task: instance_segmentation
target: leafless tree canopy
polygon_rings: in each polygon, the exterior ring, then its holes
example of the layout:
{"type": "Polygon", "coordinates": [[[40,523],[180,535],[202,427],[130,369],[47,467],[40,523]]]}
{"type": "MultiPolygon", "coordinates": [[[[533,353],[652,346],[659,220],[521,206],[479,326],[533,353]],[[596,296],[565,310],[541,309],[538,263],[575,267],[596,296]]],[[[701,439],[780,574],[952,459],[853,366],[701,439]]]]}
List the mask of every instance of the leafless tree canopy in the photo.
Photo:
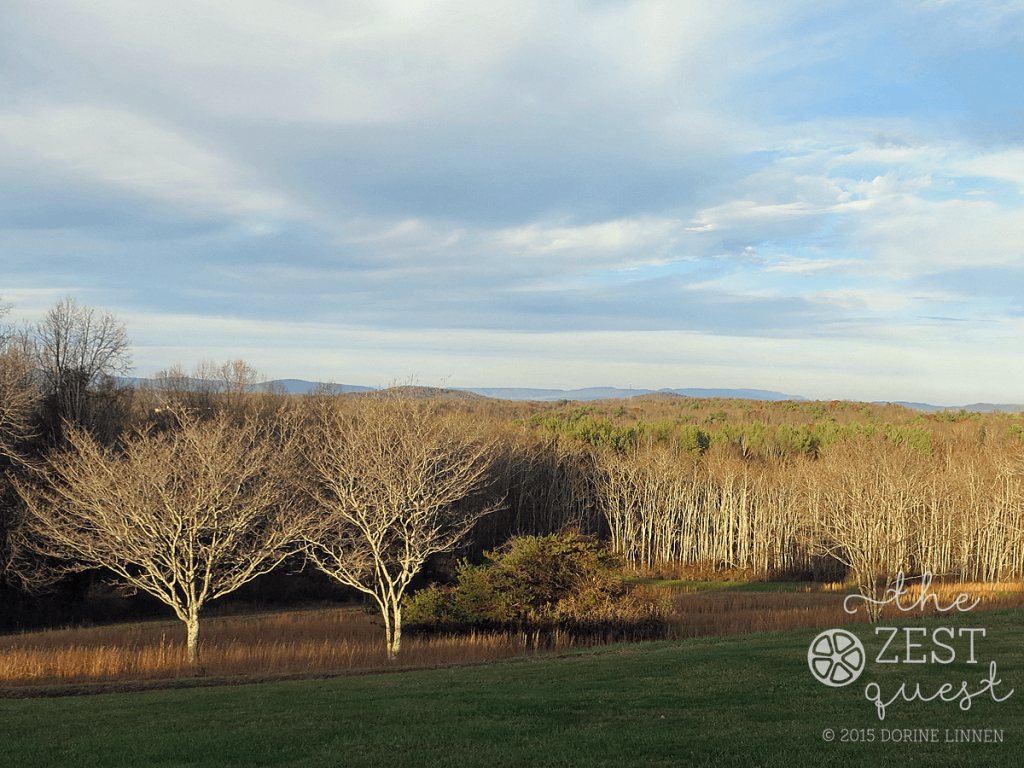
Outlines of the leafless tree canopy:
{"type": "Polygon", "coordinates": [[[861,594],[872,600],[866,602],[869,617],[875,621],[880,614],[882,599],[904,565],[912,562],[919,548],[916,543],[926,528],[926,509],[927,475],[924,458],[910,447],[893,445],[884,441],[861,438],[833,446],[824,452],[812,471],[805,471],[804,481],[811,532],[825,552],[848,567],[857,579],[861,594]]]}
{"type": "Polygon", "coordinates": [[[308,466],[309,492],[318,510],[306,535],[308,557],[315,565],[336,580],[372,596],[382,610],[389,658],[397,657],[401,640],[401,600],[407,586],[429,556],[452,550],[480,517],[495,509],[495,504],[482,496],[492,455],[492,444],[471,421],[454,414],[439,413],[432,404],[371,398],[344,412],[328,399],[318,399],[304,434],[303,453],[308,466]]]}
{"type": "Polygon", "coordinates": [[[87,420],[90,393],[100,388],[113,389],[114,377],[128,374],[132,368],[127,327],[111,313],[100,313],[90,307],[79,305],[72,297],[66,297],[53,307],[42,321],[33,328],[30,334],[31,347],[36,357],[34,362],[35,374],[53,412],[48,419],[55,443],[60,445],[64,424],[83,426],[87,420]]]}
{"type": "Polygon", "coordinates": [[[65,383],[63,377],[73,372],[81,376],[87,386],[95,386],[102,376],[128,374],[132,367],[126,326],[110,313],[100,313],[90,307],[79,305],[73,298],[67,297],[52,308],[36,329],[42,373],[49,385],[55,389],[65,383]]]}
{"type": "Polygon", "coordinates": [[[32,432],[32,416],[41,394],[32,381],[32,365],[29,355],[16,345],[6,345],[0,339],[0,459],[20,460],[20,453],[17,448],[19,442],[31,436],[32,432]]]}
{"type": "MultiPolygon", "coordinates": [[[[10,557],[7,535],[11,516],[11,493],[6,474],[11,467],[24,466],[27,460],[22,450],[22,443],[32,436],[34,411],[39,399],[39,392],[32,380],[32,369],[31,358],[20,343],[22,339],[10,329],[0,325],[0,573],[6,573],[10,557]]],[[[7,314],[8,308],[0,304],[0,320],[7,314]]]]}
{"type": "Polygon", "coordinates": [[[69,450],[52,455],[36,484],[17,483],[27,513],[18,537],[23,547],[66,563],[66,569],[109,568],[130,588],[143,590],[166,603],[187,626],[189,661],[196,661],[200,610],[207,601],[225,595],[277,565],[292,551],[301,523],[288,474],[288,430],[279,424],[271,425],[250,420],[241,425],[222,418],[201,422],[192,413],[178,411],[179,428],[161,433],[136,433],[114,448],[103,447],[82,430],[68,430],[69,450]]]}

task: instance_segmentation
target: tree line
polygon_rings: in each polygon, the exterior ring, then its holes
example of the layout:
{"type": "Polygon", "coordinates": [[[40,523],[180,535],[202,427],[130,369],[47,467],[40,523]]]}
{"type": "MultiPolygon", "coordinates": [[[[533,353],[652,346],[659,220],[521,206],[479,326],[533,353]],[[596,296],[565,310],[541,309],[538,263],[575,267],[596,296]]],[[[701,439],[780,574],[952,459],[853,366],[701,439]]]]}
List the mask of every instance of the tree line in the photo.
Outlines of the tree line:
{"type": "Polygon", "coordinates": [[[660,408],[678,414],[646,427],[623,405],[614,412],[559,413],[542,406],[518,421],[488,402],[407,399],[400,390],[355,397],[324,388],[304,396],[287,396],[264,387],[259,374],[242,361],[169,369],[136,387],[120,378],[131,369],[126,328],[117,319],[65,298],[38,325],[5,330],[0,341],[0,450],[6,578],[36,590],[79,572],[101,569],[127,590],[145,593],[168,606],[185,625],[190,660],[198,661],[200,617],[205,606],[287,563],[301,563],[370,598],[380,609],[390,658],[399,654],[404,600],[425,564],[451,552],[471,558],[516,536],[541,535],[569,528],[601,537],[635,569],[692,563],[747,570],[751,574],[836,578],[853,573],[866,594],[876,595],[899,570],[989,580],[1023,577],[1021,489],[1024,465],[1016,421],[987,429],[966,413],[903,424],[882,421],[869,407],[846,404],[781,405],[772,413],[745,402],[661,401],[660,408]]]}

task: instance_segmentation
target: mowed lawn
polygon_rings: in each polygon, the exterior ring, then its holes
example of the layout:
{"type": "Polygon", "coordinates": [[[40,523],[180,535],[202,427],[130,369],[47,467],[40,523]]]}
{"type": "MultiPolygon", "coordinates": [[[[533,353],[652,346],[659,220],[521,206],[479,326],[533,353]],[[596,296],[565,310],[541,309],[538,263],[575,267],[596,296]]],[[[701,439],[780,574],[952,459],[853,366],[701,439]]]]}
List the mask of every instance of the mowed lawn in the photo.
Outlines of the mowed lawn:
{"type": "MultiPolygon", "coordinates": [[[[986,636],[975,635],[977,664],[967,664],[969,637],[938,637],[958,653],[953,664],[876,664],[885,639],[866,624],[848,627],[867,647],[868,666],[856,684],[834,689],[818,683],[808,671],[807,652],[819,629],[605,647],[554,658],[521,659],[471,667],[398,672],[255,685],[0,701],[0,766],[37,766],[388,766],[739,766],[983,766],[1024,764],[1024,610],[1019,609],[904,621],[902,625],[928,627],[929,633],[911,633],[911,657],[936,651],[945,659],[950,652],[931,643],[931,630],[939,626],[987,628],[986,636]],[[977,690],[992,661],[998,662],[999,696],[1017,690],[1000,704],[984,693],[964,712],[956,702],[894,702],[882,722],[864,697],[865,683],[877,682],[888,700],[904,682],[930,696],[945,682],[977,690]],[[1002,743],[946,743],[947,730],[1002,731],[1002,743]],[[892,731],[936,729],[940,742],[892,743],[892,731]],[[842,729],[875,730],[873,743],[842,743],[842,729]],[[826,728],[835,731],[835,741],[823,739],[826,728]]],[[[906,656],[906,633],[900,632],[888,655],[906,656]]]]}

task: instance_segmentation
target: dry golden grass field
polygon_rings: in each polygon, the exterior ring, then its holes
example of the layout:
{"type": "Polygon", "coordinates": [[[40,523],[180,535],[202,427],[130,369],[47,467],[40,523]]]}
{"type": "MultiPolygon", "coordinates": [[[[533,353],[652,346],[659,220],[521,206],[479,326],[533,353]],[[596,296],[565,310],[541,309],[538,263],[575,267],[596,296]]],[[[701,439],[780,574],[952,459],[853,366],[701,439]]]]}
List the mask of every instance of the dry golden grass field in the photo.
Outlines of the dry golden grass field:
{"type": "MultiPolygon", "coordinates": [[[[374,617],[359,607],[335,607],[251,615],[208,618],[203,624],[201,668],[193,669],[186,662],[183,629],[179,621],[160,621],[25,633],[0,637],[0,687],[17,696],[17,688],[100,682],[131,682],[205,677],[220,678],[335,675],[387,667],[382,629],[374,617]]],[[[793,584],[662,581],[635,587],[669,592],[674,608],[667,635],[669,639],[804,628],[828,627],[865,621],[863,610],[854,616],[843,611],[843,598],[851,591],[846,584],[793,584]]],[[[523,633],[483,633],[455,636],[406,636],[398,663],[400,667],[429,667],[473,664],[518,656],[556,652],[584,642],[559,632],[546,635],[523,633]]],[[[975,584],[956,582],[931,586],[945,606],[961,592],[981,599],[977,610],[1024,606],[1024,583],[975,584]]],[[[883,616],[911,617],[889,606],[883,616]]],[[[902,602],[911,604],[916,596],[913,586],[902,602]]],[[[588,644],[601,643],[599,638],[584,641],[588,644]]]]}

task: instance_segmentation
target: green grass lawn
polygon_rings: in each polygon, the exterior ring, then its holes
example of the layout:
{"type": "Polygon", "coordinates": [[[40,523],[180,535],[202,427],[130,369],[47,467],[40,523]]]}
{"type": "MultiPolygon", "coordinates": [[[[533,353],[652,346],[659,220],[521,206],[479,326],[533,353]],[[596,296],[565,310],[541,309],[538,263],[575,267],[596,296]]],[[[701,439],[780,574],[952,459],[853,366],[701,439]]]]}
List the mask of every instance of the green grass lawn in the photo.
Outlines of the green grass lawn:
{"type": "MultiPolygon", "coordinates": [[[[958,651],[953,664],[875,664],[885,639],[866,624],[849,627],[866,646],[869,664],[858,682],[840,689],[819,684],[808,671],[807,650],[818,629],[608,647],[572,655],[461,668],[403,672],[243,686],[0,701],[0,764],[20,768],[66,766],[385,766],[392,768],[431,766],[786,766],[961,766],[1015,765],[1024,762],[1024,662],[1021,645],[1024,609],[909,620],[908,626],[988,627],[987,636],[975,639],[978,664],[965,664],[967,638],[939,637],[958,651]],[[1001,704],[980,695],[966,712],[954,702],[894,702],[882,722],[864,695],[865,683],[877,682],[888,700],[901,683],[920,683],[923,694],[930,695],[943,683],[967,680],[974,691],[992,659],[998,663],[1001,696],[1014,687],[1017,692],[1001,704]],[[1002,729],[1003,743],[883,743],[883,729],[900,729],[1002,729]],[[842,743],[843,729],[875,729],[873,743],[842,743]],[[836,732],[836,741],[823,740],[825,728],[836,732]]],[[[931,642],[914,633],[912,655],[931,652],[931,642]]]]}

